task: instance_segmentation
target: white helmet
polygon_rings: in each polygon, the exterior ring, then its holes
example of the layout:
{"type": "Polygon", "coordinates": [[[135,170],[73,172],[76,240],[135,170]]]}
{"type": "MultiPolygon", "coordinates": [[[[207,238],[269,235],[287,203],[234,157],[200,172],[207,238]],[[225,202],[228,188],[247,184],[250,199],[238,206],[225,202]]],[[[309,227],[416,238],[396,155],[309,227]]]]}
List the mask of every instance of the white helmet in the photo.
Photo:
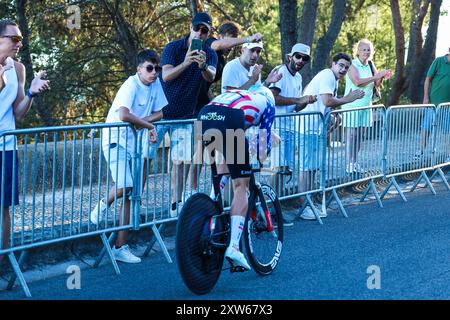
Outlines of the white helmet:
{"type": "Polygon", "coordinates": [[[262,85],[252,85],[248,90],[248,91],[263,95],[264,96],[265,96],[268,101],[274,106],[275,106],[275,100],[272,91],[268,88],[262,85]]]}

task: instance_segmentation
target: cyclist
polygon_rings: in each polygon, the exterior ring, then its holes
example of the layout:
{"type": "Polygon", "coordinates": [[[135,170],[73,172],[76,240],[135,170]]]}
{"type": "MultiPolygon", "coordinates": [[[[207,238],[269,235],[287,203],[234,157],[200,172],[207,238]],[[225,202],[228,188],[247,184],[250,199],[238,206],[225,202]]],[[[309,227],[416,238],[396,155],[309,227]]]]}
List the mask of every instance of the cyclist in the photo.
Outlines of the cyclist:
{"type": "MultiPolygon", "coordinates": [[[[229,173],[232,179],[234,196],[231,205],[230,215],[231,219],[231,236],[230,243],[225,253],[225,257],[233,267],[241,267],[247,270],[251,269],[245,257],[239,250],[239,242],[244,226],[248,205],[247,193],[249,186],[251,171],[248,140],[244,137],[244,131],[253,126],[259,126],[259,132],[256,139],[251,139],[259,161],[264,161],[270,151],[272,143],[279,143],[279,138],[270,132],[275,116],[275,101],[272,92],[264,85],[255,85],[246,90],[228,90],[216,97],[200,111],[197,119],[201,125],[202,139],[209,142],[207,149],[209,153],[214,149],[224,155],[226,166],[221,165],[218,171],[222,174],[229,173]],[[225,171],[228,166],[228,172],[225,171]]],[[[271,72],[264,84],[275,82],[281,77],[271,72]]]]}

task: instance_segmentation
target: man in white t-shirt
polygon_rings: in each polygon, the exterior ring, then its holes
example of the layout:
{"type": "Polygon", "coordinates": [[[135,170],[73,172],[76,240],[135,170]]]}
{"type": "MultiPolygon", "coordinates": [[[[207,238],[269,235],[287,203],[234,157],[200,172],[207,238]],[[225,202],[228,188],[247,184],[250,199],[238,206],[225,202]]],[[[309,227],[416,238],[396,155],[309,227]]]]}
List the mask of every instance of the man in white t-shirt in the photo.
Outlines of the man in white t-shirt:
{"type": "MultiPolygon", "coordinates": [[[[304,91],[304,95],[313,95],[317,96],[317,101],[306,106],[302,111],[307,112],[320,112],[324,117],[328,109],[333,109],[347,103],[352,102],[364,96],[364,90],[355,90],[350,92],[345,96],[341,98],[337,98],[338,81],[346,75],[351,64],[351,57],[343,53],[338,53],[333,57],[331,68],[322,70],[313,78],[304,91]]],[[[300,119],[300,135],[299,148],[301,179],[301,186],[306,188],[306,191],[316,188],[317,183],[315,179],[316,172],[320,169],[321,149],[321,143],[325,143],[320,139],[323,129],[320,117],[316,115],[311,115],[300,119]]],[[[326,217],[326,213],[314,208],[307,206],[301,214],[300,217],[307,220],[314,220],[319,216],[322,218],[326,217]]]]}
{"type": "MultiPolygon", "coordinates": [[[[49,81],[42,79],[45,75],[45,72],[39,72],[31,82],[29,89],[25,91],[26,77],[26,73],[25,66],[16,60],[19,51],[23,45],[23,38],[20,30],[18,26],[14,21],[6,19],[0,19],[0,132],[5,131],[12,131],[16,129],[16,121],[22,121],[32,105],[34,97],[43,92],[49,89],[49,81]]],[[[12,134],[5,134],[0,139],[0,248],[6,249],[10,246],[11,226],[10,207],[19,205],[18,176],[18,171],[17,138],[12,134]]],[[[5,255],[0,255],[0,263],[3,259],[5,255]]]]}
{"type": "Polygon", "coordinates": [[[261,72],[264,65],[258,65],[257,62],[263,49],[263,45],[262,42],[251,42],[243,44],[240,57],[234,59],[225,65],[222,76],[222,88],[221,93],[223,93],[227,90],[234,89],[239,89],[246,90],[251,86],[257,84],[261,84],[261,72]]]}
{"type": "MultiPolygon", "coordinates": [[[[162,110],[168,103],[162,88],[158,75],[160,71],[160,57],[155,51],[147,49],[140,52],[137,57],[137,73],[126,80],[117,93],[107,117],[106,123],[128,122],[134,125],[136,129],[148,129],[149,141],[153,143],[157,142],[157,134],[153,122],[162,119],[162,110]]],[[[90,219],[93,224],[97,224],[104,219],[107,209],[115,199],[124,198],[118,212],[120,219],[120,225],[128,224],[130,220],[130,202],[129,198],[133,185],[132,167],[131,162],[134,151],[135,139],[129,126],[123,127],[111,126],[103,129],[102,145],[104,157],[109,165],[112,178],[117,185],[111,188],[106,203],[102,198],[91,213],[90,219]],[[122,214],[122,205],[125,205],[124,218],[122,214]]],[[[115,259],[122,262],[137,263],[142,261],[130,252],[127,242],[128,230],[119,231],[112,252],[115,259]]]]}
{"type": "MultiPolygon", "coordinates": [[[[282,78],[277,82],[270,85],[270,88],[275,98],[276,106],[276,114],[286,114],[296,112],[302,110],[308,103],[312,103],[316,101],[316,96],[312,95],[308,96],[302,96],[302,78],[299,72],[310,60],[310,47],[301,43],[297,43],[292,47],[291,51],[286,57],[286,63],[275,68],[278,75],[282,73],[282,78]]],[[[274,186],[280,196],[283,191],[279,189],[286,184],[279,178],[277,173],[284,171],[288,168],[295,169],[295,130],[296,132],[294,116],[285,116],[275,118],[275,130],[279,135],[281,139],[280,145],[272,150],[271,157],[271,166],[276,173],[273,180],[274,186]]]]}

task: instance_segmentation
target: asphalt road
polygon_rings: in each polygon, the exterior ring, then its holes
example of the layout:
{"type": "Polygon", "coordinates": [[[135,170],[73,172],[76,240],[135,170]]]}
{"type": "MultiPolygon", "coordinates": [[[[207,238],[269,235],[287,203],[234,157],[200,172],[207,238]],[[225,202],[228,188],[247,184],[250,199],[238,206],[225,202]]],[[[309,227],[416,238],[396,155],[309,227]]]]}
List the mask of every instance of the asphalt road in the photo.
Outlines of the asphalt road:
{"type": "MultiPolygon", "coordinates": [[[[111,264],[106,263],[95,269],[85,268],[81,270],[80,289],[67,289],[68,274],[28,283],[34,299],[56,299],[171,300],[279,300],[356,299],[450,299],[450,193],[439,184],[436,189],[438,195],[433,195],[425,188],[406,195],[409,201],[405,203],[398,197],[384,201],[384,208],[379,208],[374,201],[346,207],[349,218],[345,218],[336,211],[330,211],[322,226],[313,221],[296,220],[293,227],[286,228],[283,252],[277,269],[271,276],[262,277],[253,272],[234,274],[224,271],[216,287],[209,295],[195,296],[183,284],[176,263],[168,264],[161,252],[143,259],[142,263],[133,265],[120,263],[121,275],[116,275],[111,264]]],[[[22,289],[17,285],[12,291],[0,290],[0,299],[26,299],[22,289]]],[[[169,250],[172,258],[176,259],[174,250],[169,250]]]]}

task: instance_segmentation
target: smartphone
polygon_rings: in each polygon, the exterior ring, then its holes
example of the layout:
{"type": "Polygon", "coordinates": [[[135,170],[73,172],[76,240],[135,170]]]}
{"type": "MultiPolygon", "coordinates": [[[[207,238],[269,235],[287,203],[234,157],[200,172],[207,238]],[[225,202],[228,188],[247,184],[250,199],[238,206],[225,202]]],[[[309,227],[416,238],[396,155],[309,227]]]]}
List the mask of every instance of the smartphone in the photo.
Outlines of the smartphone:
{"type": "Polygon", "coordinates": [[[203,46],[203,41],[200,39],[194,38],[193,40],[192,38],[191,47],[191,51],[200,50],[202,50],[203,46]]]}

